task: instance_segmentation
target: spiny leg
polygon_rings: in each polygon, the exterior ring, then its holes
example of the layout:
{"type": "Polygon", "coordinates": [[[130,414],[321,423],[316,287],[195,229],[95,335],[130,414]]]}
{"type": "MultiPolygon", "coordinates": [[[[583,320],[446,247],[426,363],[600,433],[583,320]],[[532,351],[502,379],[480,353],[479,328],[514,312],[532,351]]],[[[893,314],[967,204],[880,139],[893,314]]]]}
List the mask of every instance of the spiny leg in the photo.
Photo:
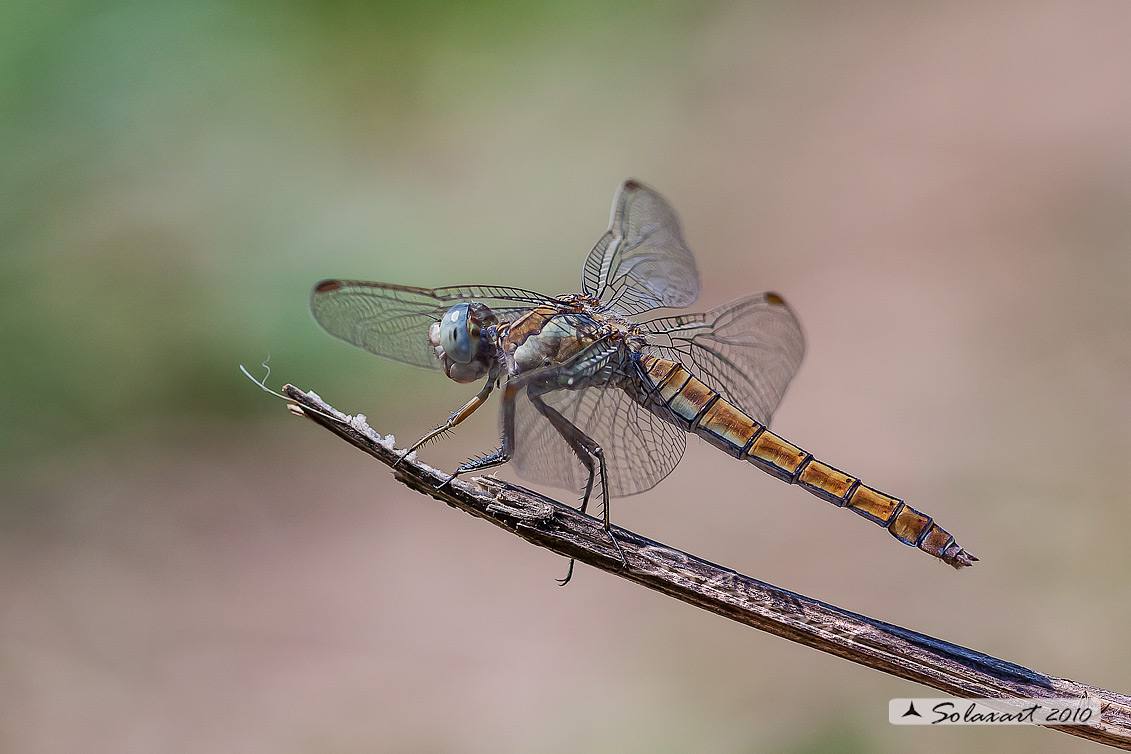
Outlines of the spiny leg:
{"type": "Polygon", "coordinates": [[[418,440],[404,452],[394,464],[394,468],[410,454],[437,436],[451,429],[460,423],[486,402],[495,385],[495,376],[492,372],[481,391],[456,412],[452,414],[446,422],[436,427],[418,440]]]}
{"type": "MultiPolygon", "coordinates": [[[[580,507],[580,512],[585,513],[591,494],[595,477],[596,468],[590,455],[581,444],[577,442],[569,435],[562,433],[560,429],[559,432],[579,460],[586,468],[588,472],[588,478],[584,490],[580,507]]],[[[539,395],[531,394],[530,398],[536,409],[546,417],[557,430],[555,419],[551,418],[549,411],[559,416],[561,415],[546,405],[539,395]]],[[[566,576],[556,580],[559,586],[565,586],[571,581],[575,565],[575,558],[570,557],[566,576]]],[[[563,416],[561,421],[565,421],[563,416]]]]}
{"type": "Polygon", "coordinates": [[[500,449],[475,459],[470,460],[461,465],[446,479],[435,488],[440,489],[454,480],[458,475],[471,471],[479,471],[504,464],[510,460],[513,455],[515,428],[515,408],[514,404],[517,393],[517,387],[509,382],[503,390],[502,405],[503,431],[500,449]]]}
{"type": "Polygon", "coordinates": [[[503,448],[477,458],[473,458],[462,464],[450,475],[435,488],[439,489],[449,484],[459,475],[471,471],[480,471],[507,463],[512,455],[503,448]]]}
{"type": "MultiPolygon", "coordinates": [[[[528,390],[529,397],[535,407],[551,424],[588,469],[589,477],[580,511],[585,512],[592,488],[595,470],[592,458],[597,458],[596,471],[600,473],[604,529],[614,546],[621,560],[620,571],[629,566],[626,557],[611,529],[608,481],[604,452],[598,443],[591,438],[559,412],[545,403],[539,394],[528,390]]],[[[573,564],[572,559],[568,576],[559,582],[563,587],[572,575],[573,564]]]]}
{"type": "Polygon", "coordinates": [[[567,427],[581,435],[580,431],[557,411],[546,404],[542,399],[540,394],[529,393],[529,397],[532,403],[539,412],[549,420],[551,424],[559,433],[588,472],[588,478],[583,493],[579,510],[585,514],[591,494],[597,470],[597,466],[593,463],[593,457],[585,445],[575,437],[572,431],[563,429],[567,427]]]}

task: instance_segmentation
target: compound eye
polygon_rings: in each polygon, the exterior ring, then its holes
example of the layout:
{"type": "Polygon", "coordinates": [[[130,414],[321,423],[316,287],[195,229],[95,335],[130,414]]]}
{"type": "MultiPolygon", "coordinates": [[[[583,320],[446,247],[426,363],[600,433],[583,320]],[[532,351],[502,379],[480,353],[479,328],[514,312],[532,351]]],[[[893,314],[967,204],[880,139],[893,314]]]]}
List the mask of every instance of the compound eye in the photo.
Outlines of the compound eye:
{"type": "Polygon", "coordinates": [[[444,316],[440,324],[440,345],[447,356],[454,362],[465,364],[471,362],[476,355],[479,347],[480,329],[477,323],[473,321],[469,315],[469,303],[461,303],[452,307],[444,316]]]}

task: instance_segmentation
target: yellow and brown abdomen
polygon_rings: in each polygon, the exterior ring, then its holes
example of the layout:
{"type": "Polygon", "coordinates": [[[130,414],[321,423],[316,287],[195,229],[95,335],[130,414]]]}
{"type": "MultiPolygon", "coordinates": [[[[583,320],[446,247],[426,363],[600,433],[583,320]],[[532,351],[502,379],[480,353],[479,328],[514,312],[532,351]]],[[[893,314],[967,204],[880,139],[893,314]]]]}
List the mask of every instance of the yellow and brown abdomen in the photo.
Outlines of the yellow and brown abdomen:
{"type": "Polygon", "coordinates": [[[694,433],[735,458],[746,460],[783,481],[801,486],[817,496],[839,507],[846,507],[887,529],[899,541],[918,548],[957,568],[971,565],[975,558],[958,545],[952,536],[927,516],[897,499],[861,483],[858,479],[816,459],[809,453],[785,440],[724,399],[692,374],[682,364],[644,354],[639,359],[648,392],[641,402],[652,412],[694,433]]]}

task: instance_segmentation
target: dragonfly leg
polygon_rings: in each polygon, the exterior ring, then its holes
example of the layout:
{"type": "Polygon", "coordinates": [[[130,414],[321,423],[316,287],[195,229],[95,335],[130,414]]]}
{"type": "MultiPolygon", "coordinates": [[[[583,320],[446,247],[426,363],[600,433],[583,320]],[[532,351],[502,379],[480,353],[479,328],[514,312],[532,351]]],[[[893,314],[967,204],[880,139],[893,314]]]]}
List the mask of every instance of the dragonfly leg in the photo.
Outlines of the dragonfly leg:
{"type": "Polygon", "coordinates": [[[506,453],[504,449],[499,449],[481,457],[472,459],[462,464],[446,479],[441,484],[437,485],[436,489],[440,489],[450,483],[459,475],[467,472],[480,471],[504,464],[510,460],[510,454],[506,453]]]}
{"type": "Polygon", "coordinates": [[[481,391],[456,412],[452,414],[448,420],[435,428],[422,437],[406,450],[394,464],[394,468],[410,454],[437,436],[451,429],[460,423],[486,402],[494,387],[495,381],[494,375],[490,375],[481,391]]]}
{"type": "MultiPolygon", "coordinates": [[[[601,446],[559,412],[545,403],[539,394],[533,391],[528,391],[528,395],[533,405],[551,423],[589,471],[589,476],[580,511],[585,512],[593,486],[595,472],[600,474],[604,529],[614,546],[620,558],[621,563],[619,571],[628,567],[628,562],[620,545],[611,529],[608,482],[604,452],[601,446]]],[[[567,583],[572,573],[572,559],[570,572],[561,584],[567,583]]]]}
{"type": "MultiPolygon", "coordinates": [[[[503,391],[502,404],[503,434],[500,449],[478,458],[472,459],[462,464],[446,479],[435,489],[440,489],[454,480],[458,475],[471,471],[480,471],[504,464],[510,460],[513,455],[513,438],[515,434],[515,410],[514,401],[518,389],[513,385],[508,384],[503,391]]],[[[483,390],[489,394],[493,382],[489,381],[483,390]]]]}
{"type": "MultiPolygon", "coordinates": [[[[537,410],[550,421],[551,425],[556,429],[588,472],[588,477],[584,490],[579,511],[585,513],[589,502],[597,471],[597,467],[593,460],[594,455],[586,445],[578,436],[590,439],[581,433],[576,427],[557,411],[546,404],[539,395],[530,392],[529,397],[537,410]]],[[[596,443],[590,440],[591,445],[600,450],[596,443]]]]}

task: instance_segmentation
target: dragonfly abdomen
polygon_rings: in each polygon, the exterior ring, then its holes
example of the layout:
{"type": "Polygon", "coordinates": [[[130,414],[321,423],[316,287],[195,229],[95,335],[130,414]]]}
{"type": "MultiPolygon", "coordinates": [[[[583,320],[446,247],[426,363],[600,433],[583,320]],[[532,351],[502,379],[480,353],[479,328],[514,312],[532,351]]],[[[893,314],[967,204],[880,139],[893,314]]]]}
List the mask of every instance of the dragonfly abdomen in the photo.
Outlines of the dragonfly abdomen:
{"type": "Polygon", "coordinates": [[[957,544],[952,536],[929,516],[837,469],[816,459],[809,453],[785,440],[724,399],[677,362],[642,354],[639,362],[651,391],[643,402],[651,411],[693,433],[735,458],[747,461],[787,483],[794,484],[839,507],[845,507],[887,529],[897,540],[920,549],[957,568],[971,565],[977,559],[957,544]]]}

